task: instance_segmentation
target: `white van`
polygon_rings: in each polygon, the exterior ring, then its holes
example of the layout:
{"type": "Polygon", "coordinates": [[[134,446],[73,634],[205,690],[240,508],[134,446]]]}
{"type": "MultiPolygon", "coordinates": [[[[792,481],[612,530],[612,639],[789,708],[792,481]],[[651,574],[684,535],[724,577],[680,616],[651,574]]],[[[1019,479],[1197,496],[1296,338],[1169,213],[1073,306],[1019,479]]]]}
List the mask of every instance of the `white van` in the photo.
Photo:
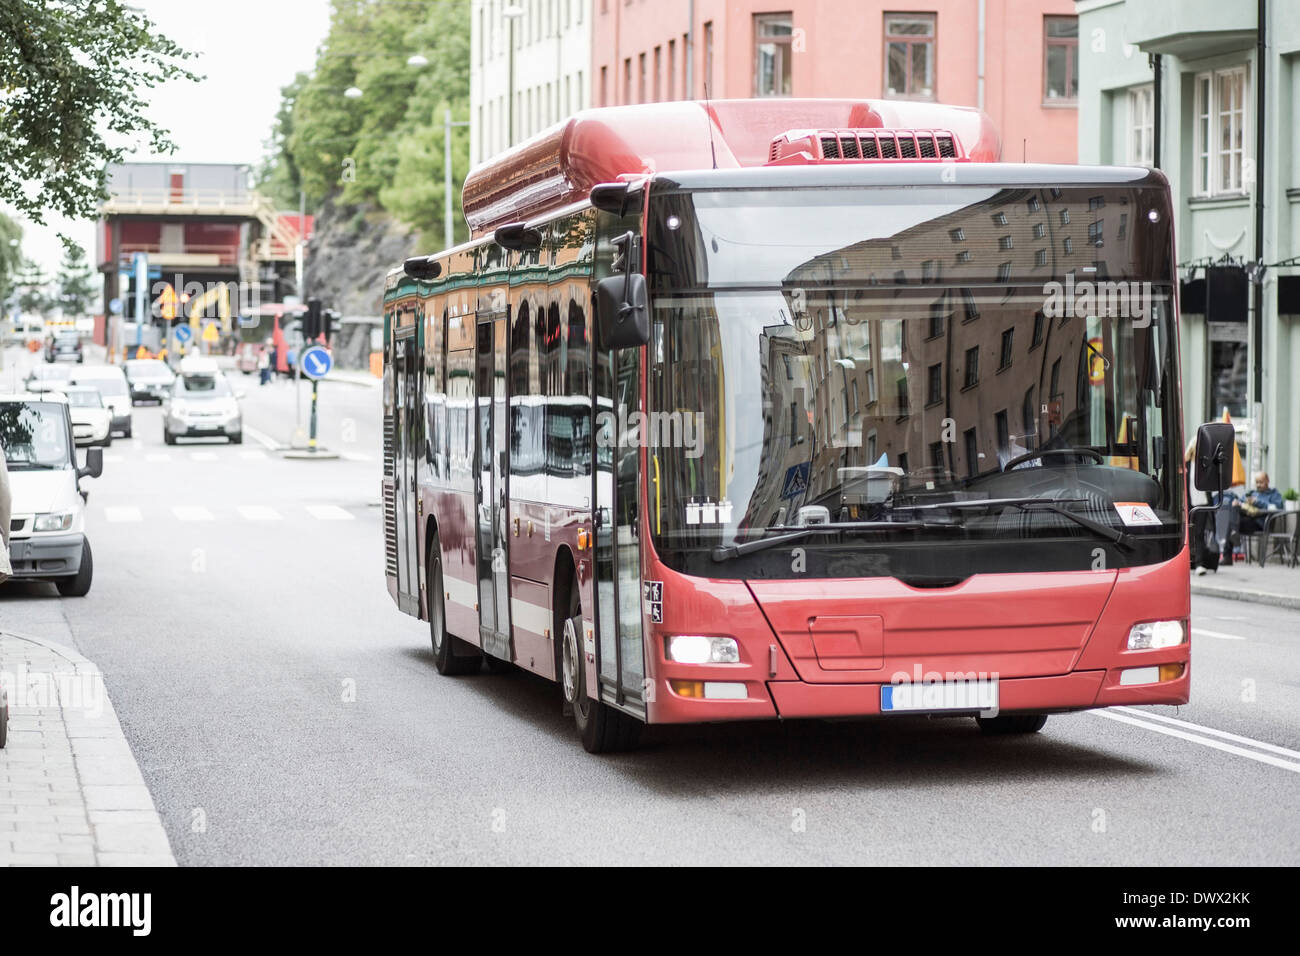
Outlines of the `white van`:
{"type": "Polygon", "coordinates": [[[102,475],[103,448],[88,448],[85,467],[78,468],[67,400],[61,393],[0,395],[0,442],[6,463],[10,493],[9,547],[14,579],[53,581],[64,596],[84,596],[91,588],[93,561],[85,525],[85,494],[79,485],[82,478],[102,475]]]}

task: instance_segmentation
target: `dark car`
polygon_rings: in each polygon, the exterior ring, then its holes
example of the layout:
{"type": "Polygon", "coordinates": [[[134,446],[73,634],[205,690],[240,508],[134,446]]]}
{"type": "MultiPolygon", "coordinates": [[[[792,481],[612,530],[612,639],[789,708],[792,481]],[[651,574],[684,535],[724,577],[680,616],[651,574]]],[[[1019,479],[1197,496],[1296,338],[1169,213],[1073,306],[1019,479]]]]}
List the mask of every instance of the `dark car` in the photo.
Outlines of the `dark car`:
{"type": "Polygon", "coordinates": [[[81,364],[84,360],[80,334],[74,330],[63,330],[55,333],[46,344],[46,362],[73,361],[81,364]]]}
{"type": "Polygon", "coordinates": [[[132,403],[151,400],[161,403],[170,391],[175,375],[164,361],[157,359],[134,359],[124,362],[123,369],[129,386],[132,403]]]}

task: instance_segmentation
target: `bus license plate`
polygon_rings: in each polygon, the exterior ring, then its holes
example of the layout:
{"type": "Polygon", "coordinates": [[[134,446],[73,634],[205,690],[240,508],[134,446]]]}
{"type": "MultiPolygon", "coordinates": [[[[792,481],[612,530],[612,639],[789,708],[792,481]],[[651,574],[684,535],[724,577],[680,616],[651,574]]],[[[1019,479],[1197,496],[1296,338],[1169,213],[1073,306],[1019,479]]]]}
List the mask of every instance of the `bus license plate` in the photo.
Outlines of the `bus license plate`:
{"type": "Polygon", "coordinates": [[[995,678],[982,680],[894,684],[881,686],[881,712],[984,711],[996,708],[999,702],[998,685],[995,678]]]}

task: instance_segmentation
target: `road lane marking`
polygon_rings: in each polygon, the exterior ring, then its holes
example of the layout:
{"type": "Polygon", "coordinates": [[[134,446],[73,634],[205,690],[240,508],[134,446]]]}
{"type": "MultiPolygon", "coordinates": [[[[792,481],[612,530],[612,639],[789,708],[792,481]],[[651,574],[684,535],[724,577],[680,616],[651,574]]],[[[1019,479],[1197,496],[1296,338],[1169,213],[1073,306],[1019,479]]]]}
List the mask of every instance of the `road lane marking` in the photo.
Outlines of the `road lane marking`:
{"type": "Polygon", "coordinates": [[[257,521],[281,520],[282,516],[272,507],[260,505],[251,505],[247,506],[238,506],[237,510],[245,520],[257,521]]]}
{"type": "Polygon", "coordinates": [[[341,507],[334,505],[310,505],[305,508],[312,516],[320,520],[353,520],[354,516],[341,507]]]}
{"type": "Polygon", "coordinates": [[[214,521],[212,513],[206,507],[200,506],[174,506],[171,510],[178,520],[190,522],[201,521],[214,521]]]}
{"type": "Polygon", "coordinates": [[[1245,640],[1246,638],[1242,636],[1236,635],[1194,627],[1191,629],[1193,635],[1197,635],[1229,640],[1245,640]]]}
{"type": "Polygon", "coordinates": [[[138,522],[142,520],[141,512],[137,507],[129,506],[110,506],[104,508],[104,517],[108,522],[117,523],[138,522]]]}
{"type": "Polygon", "coordinates": [[[244,433],[268,450],[275,451],[280,449],[280,443],[268,435],[253,427],[245,423],[243,426],[244,433]]]}
{"type": "Polygon", "coordinates": [[[372,456],[359,453],[355,453],[343,452],[340,457],[347,461],[360,462],[370,462],[374,460],[372,456]]]}
{"type": "Polygon", "coordinates": [[[239,457],[243,460],[267,460],[267,456],[265,452],[257,450],[244,450],[246,451],[241,451],[239,457]]]}
{"type": "Polygon", "coordinates": [[[1300,751],[1294,750],[1223,731],[1153,712],[1121,706],[1113,708],[1113,710],[1182,727],[1236,742],[1300,760],[1300,751]]]}
{"type": "Polygon", "coordinates": [[[1287,761],[1267,753],[1260,753],[1214,739],[1210,737],[1205,737],[1155,723],[1136,719],[1124,713],[1115,713],[1104,710],[1093,710],[1086,712],[1096,716],[1123,723],[1243,757],[1296,773],[1300,773],[1300,762],[1287,761]]]}
{"type": "Polygon", "coordinates": [[[171,459],[169,454],[164,452],[157,452],[146,454],[145,459],[148,462],[169,462],[171,459]]]}
{"type": "Polygon", "coordinates": [[[196,461],[214,461],[218,460],[217,454],[213,452],[192,452],[190,455],[191,460],[196,461]]]}

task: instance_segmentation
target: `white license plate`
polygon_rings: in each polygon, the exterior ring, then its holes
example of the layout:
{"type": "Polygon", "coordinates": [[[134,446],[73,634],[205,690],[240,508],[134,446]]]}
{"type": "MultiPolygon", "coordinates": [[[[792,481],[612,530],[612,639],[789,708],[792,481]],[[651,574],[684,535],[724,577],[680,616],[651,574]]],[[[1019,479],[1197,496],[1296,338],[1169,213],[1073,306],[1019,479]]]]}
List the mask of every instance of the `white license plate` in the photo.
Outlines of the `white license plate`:
{"type": "Polygon", "coordinates": [[[881,686],[881,712],[900,712],[981,711],[997,708],[999,700],[997,680],[984,680],[894,684],[881,686]]]}

